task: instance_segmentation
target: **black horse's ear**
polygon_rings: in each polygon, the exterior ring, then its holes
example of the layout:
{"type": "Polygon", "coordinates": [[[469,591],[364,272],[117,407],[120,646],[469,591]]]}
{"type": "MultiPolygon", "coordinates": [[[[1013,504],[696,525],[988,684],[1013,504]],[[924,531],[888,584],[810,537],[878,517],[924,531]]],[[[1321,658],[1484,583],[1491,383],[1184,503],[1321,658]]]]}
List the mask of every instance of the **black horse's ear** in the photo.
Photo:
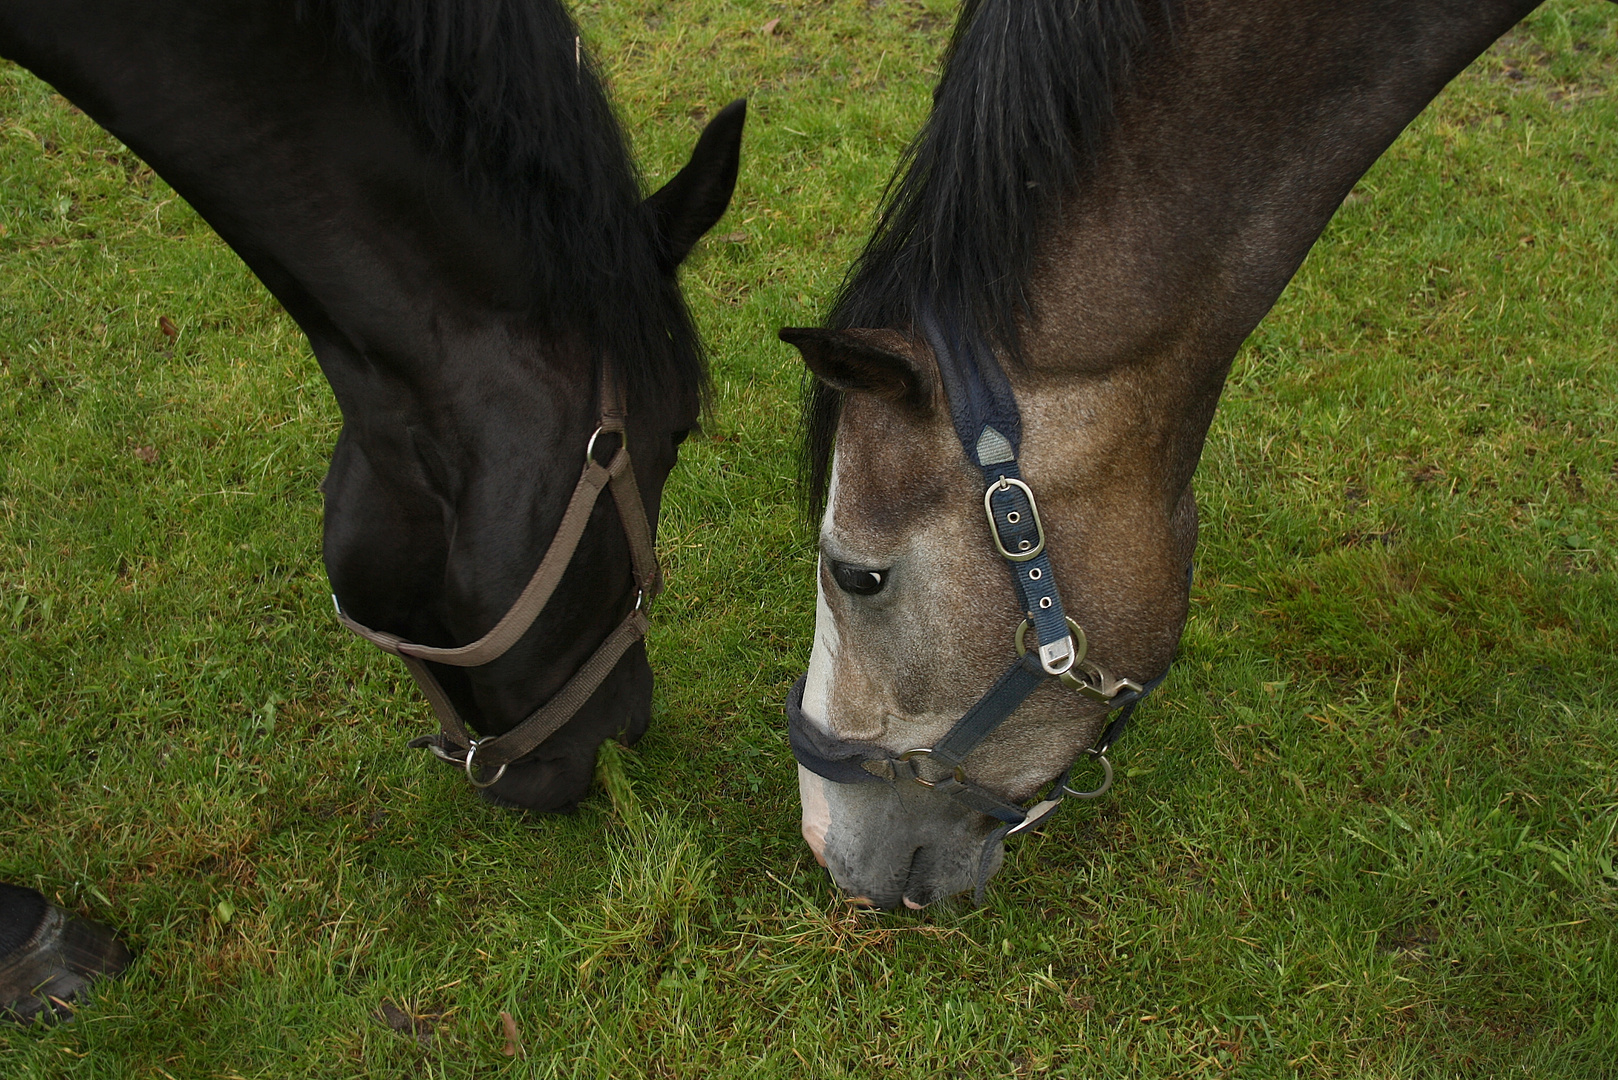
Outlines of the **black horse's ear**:
{"type": "Polygon", "coordinates": [[[721,218],[729,203],[738,176],[740,147],[746,114],[746,99],[738,99],[723,108],[705,127],[688,162],[675,177],[645,200],[660,245],[664,271],[671,271],[684,259],[699,238],[721,218]]]}
{"type": "Polygon", "coordinates": [[[778,333],[780,339],[798,348],[806,365],[822,382],[839,391],[872,394],[921,411],[930,410],[933,401],[935,381],[932,369],[917,356],[906,338],[896,331],[867,329],[783,328],[778,333]]]}

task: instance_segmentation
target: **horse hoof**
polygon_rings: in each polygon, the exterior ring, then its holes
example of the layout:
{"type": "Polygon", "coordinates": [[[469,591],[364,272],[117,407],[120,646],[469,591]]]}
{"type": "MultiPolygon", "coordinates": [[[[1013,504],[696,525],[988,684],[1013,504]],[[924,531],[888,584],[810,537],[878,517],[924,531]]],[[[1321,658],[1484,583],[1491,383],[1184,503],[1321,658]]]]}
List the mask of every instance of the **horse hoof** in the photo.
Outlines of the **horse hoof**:
{"type": "Polygon", "coordinates": [[[0,958],[0,1015],[25,1024],[37,1021],[44,1023],[72,1019],[75,1003],[83,997],[91,983],[100,978],[116,976],[128,966],[132,955],[109,928],[80,918],[51,905],[31,937],[14,951],[0,958]]]}

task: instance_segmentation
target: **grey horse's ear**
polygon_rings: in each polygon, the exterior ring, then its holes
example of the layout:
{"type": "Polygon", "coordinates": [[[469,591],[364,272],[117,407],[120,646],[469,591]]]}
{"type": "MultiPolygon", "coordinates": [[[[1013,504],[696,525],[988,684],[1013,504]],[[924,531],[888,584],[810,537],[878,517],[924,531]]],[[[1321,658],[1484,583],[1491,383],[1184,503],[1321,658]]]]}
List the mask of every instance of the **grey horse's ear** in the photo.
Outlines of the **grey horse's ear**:
{"type": "Polygon", "coordinates": [[[810,371],[829,387],[847,392],[872,394],[920,411],[928,411],[933,407],[936,379],[929,355],[918,355],[919,350],[903,335],[893,330],[804,328],[783,328],[777,333],[781,340],[797,347],[810,371]]]}

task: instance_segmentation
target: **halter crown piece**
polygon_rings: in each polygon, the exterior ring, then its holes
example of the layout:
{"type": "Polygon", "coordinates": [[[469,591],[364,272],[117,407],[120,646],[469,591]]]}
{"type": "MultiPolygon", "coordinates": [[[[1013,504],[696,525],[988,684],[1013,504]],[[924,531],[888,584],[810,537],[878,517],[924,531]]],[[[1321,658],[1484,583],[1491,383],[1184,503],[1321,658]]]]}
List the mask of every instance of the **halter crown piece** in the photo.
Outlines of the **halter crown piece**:
{"type": "Polygon", "coordinates": [[[337,619],[349,630],[387,652],[400,656],[440,721],[440,732],[410,740],[409,747],[428,749],[441,760],[462,768],[473,787],[486,788],[499,781],[507,766],[528,755],[572,718],[602,683],[631,644],[644,636],[648,628],[646,609],[663,584],[647,517],[635,480],[625,432],[626,412],[620,387],[609,365],[601,366],[600,421],[585,447],[583,470],[550,545],[528,584],[495,626],[475,642],[455,648],[428,647],[364,626],[347,615],[334,594],[337,619]],[[429,662],[461,667],[481,666],[500,658],[526,633],[544,607],[571,562],[600,493],[609,486],[630,548],[637,595],[630,613],[551,699],[503,734],[474,739],[429,666],[429,662]],[[620,445],[605,466],[595,458],[596,442],[605,434],[618,434],[620,445]],[[481,769],[495,769],[488,779],[480,778],[481,769]]]}
{"type": "Polygon", "coordinates": [[[1105,753],[1122,733],[1139,702],[1166,679],[1167,670],[1143,684],[1111,677],[1086,658],[1087,641],[1078,623],[1065,615],[1034,493],[1021,475],[1017,458],[1021,436],[1021,416],[1008,380],[990,351],[960,342],[942,329],[931,313],[924,313],[921,327],[935,354],[955,427],[965,455],[982,470],[985,514],[995,552],[1006,562],[1024,619],[1014,636],[1019,658],[938,742],[897,755],[874,743],[840,739],[807,720],[801,708],[807,676],[798,679],[786,703],[791,747],[799,764],[836,784],[909,780],[934,789],[1002,823],[984,842],[976,894],[980,901],[992,856],[1003,839],[1032,829],[1052,815],[1066,797],[1095,798],[1109,790],[1114,774],[1105,753]],[[1116,715],[1084,755],[1103,767],[1103,780],[1095,789],[1074,791],[1068,784],[1076,761],[1067,767],[1037,802],[1026,808],[1002,799],[968,779],[964,760],[1046,680],[1053,678],[1116,715]],[[1026,636],[1031,628],[1038,640],[1031,650],[1026,636]]]}

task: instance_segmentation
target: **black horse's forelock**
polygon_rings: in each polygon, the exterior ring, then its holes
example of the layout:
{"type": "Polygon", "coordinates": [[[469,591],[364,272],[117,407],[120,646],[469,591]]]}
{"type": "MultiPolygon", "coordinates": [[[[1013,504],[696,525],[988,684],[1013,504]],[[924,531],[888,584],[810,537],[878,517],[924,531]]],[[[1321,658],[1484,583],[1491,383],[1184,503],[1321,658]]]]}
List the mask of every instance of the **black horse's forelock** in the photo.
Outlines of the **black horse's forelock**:
{"type": "Polygon", "coordinates": [[[621,366],[634,402],[706,390],[706,369],[699,337],[674,279],[662,270],[627,142],[576,25],[560,0],[297,0],[300,17],[324,21],[336,38],[357,53],[376,79],[396,92],[432,150],[457,167],[472,194],[492,207],[528,246],[532,281],[531,315],[548,330],[580,335],[621,366]]]}
{"type": "MultiPolygon", "coordinates": [[[[903,155],[872,236],[842,285],[827,322],[836,328],[915,327],[924,308],[952,324],[960,340],[982,340],[1014,363],[1020,359],[1018,321],[1035,315],[1026,292],[1039,238],[1051,228],[1063,202],[1093,163],[1112,120],[1116,96],[1153,31],[1153,17],[1165,31],[1172,21],[1172,0],[966,0],[956,22],[928,122],[903,155]]],[[[825,509],[833,439],[841,404],[839,394],[811,379],[805,391],[801,480],[806,510],[815,517],[825,509]]]]}

